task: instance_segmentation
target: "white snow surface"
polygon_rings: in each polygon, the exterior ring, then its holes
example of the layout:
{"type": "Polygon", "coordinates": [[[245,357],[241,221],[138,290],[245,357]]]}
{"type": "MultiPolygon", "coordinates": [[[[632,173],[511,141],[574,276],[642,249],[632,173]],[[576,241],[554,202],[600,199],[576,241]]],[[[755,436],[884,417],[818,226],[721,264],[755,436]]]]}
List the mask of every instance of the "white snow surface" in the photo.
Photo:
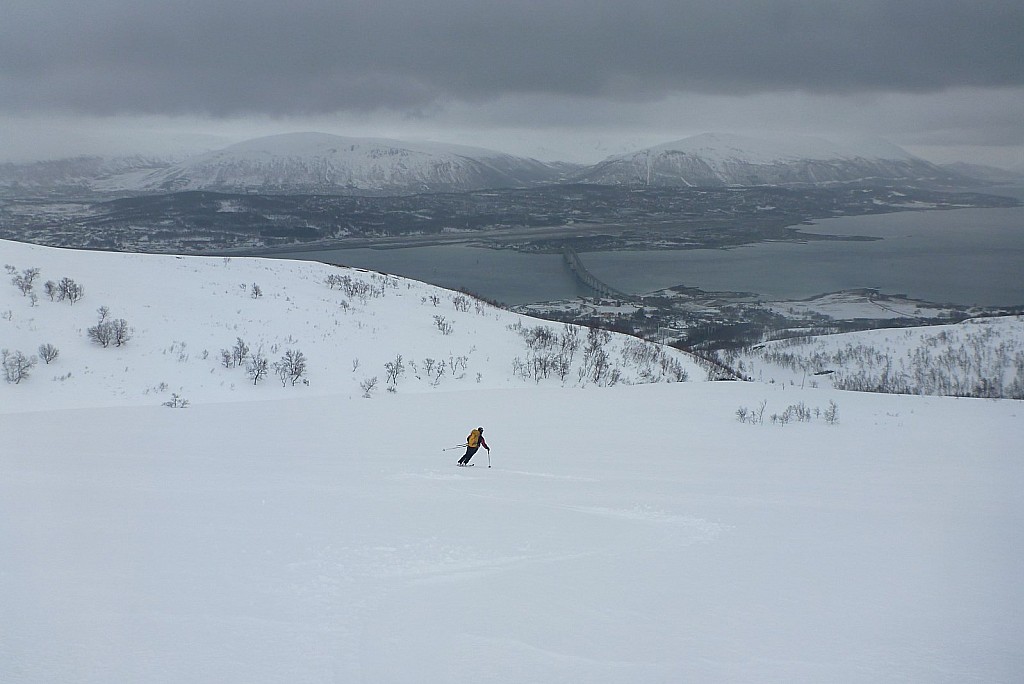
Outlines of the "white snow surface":
{"type": "Polygon", "coordinates": [[[72,252],[1,242],[2,263],[41,269],[40,283],[68,275],[86,288],[79,303],[31,301],[5,282],[0,289],[0,347],[28,352],[50,341],[62,354],[19,384],[0,383],[0,682],[1018,682],[1024,679],[1024,470],[1020,455],[1024,423],[1021,402],[851,393],[781,384],[691,382],[579,387],[511,378],[509,358],[526,353],[509,323],[540,324],[496,309],[454,311],[450,293],[400,279],[380,297],[350,299],[323,284],[325,273],[371,277],[316,264],[72,252]],[[283,387],[272,377],[253,387],[242,370],[218,367],[214,354],[237,338],[301,349],[310,359],[309,385],[283,387]],[[469,356],[467,377],[433,383],[406,375],[395,392],[361,398],[358,383],[398,353],[420,364],[428,354],[469,356]],[[839,404],[839,423],[740,424],[735,415],[738,406],[779,411],[794,403],[824,408],[830,400],[839,404]],[[125,347],[101,349],[84,338],[100,304],[135,327],[125,347]],[[468,431],[483,424],[491,451],[478,453],[470,470],[453,467],[468,431]],[[192,402],[186,410],[160,406],[174,390],[192,402]],[[455,330],[443,336],[431,316],[445,315],[455,330]],[[251,283],[259,282],[264,297],[251,298],[251,283]]]}
{"type": "Polygon", "coordinates": [[[862,291],[842,291],[800,300],[783,300],[765,303],[766,308],[783,315],[793,315],[804,316],[819,314],[840,320],[860,318],[879,320],[913,318],[937,318],[954,308],[916,300],[902,298],[898,300],[880,300],[871,293],[862,291]]]}

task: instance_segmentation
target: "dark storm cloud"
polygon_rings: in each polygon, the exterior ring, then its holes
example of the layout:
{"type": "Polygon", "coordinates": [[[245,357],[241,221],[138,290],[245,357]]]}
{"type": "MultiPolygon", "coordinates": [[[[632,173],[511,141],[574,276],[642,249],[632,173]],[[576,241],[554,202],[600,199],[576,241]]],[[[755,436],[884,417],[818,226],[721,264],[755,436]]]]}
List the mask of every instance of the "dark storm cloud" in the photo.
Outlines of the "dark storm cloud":
{"type": "Polygon", "coordinates": [[[302,114],[383,107],[410,110],[450,101],[478,102],[509,94],[540,94],[629,99],[683,92],[746,94],[798,90],[809,93],[924,92],[954,87],[1020,86],[1024,81],[1024,5],[1020,2],[941,0],[548,0],[489,2],[478,0],[298,0],[292,1],[190,0],[150,3],[137,0],[8,0],[0,26],[0,107],[13,113],[44,109],[98,113],[302,114]]]}

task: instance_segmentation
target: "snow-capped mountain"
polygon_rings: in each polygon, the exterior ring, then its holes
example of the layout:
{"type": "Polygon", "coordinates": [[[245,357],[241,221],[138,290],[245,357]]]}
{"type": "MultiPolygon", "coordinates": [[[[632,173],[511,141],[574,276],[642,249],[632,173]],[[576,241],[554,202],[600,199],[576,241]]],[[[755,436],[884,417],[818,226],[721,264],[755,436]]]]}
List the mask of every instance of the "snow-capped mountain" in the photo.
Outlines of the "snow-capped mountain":
{"type": "Polygon", "coordinates": [[[625,154],[611,157],[580,174],[578,180],[594,183],[663,186],[730,186],[771,185],[812,186],[853,183],[897,183],[940,185],[963,183],[962,177],[912,155],[895,145],[875,140],[840,143],[814,137],[795,137],[769,140],[731,134],[707,133],[625,154]]]}
{"type": "Polygon", "coordinates": [[[1024,181],[1024,166],[1017,170],[1007,169],[987,165],[983,165],[960,162],[942,164],[941,167],[951,172],[988,182],[999,183],[1011,183],[1024,181]]]}
{"type": "Polygon", "coordinates": [[[618,185],[687,186],[744,186],[755,185],[822,186],[841,184],[899,184],[937,187],[978,185],[979,179],[961,168],[936,166],[884,141],[873,140],[839,143],[811,136],[768,140],[730,134],[710,133],[615,156],[591,166],[557,162],[545,162],[486,149],[451,144],[348,137],[319,133],[291,133],[252,139],[222,149],[182,159],[163,159],[139,156],[115,158],[85,157],[21,164],[0,164],[0,192],[7,194],[142,194],[196,190],[277,194],[361,194],[392,195],[516,188],[563,181],[618,185]]]}
{"type": "Polygon", "coordinates": [[[387,139],[353,138],[317,133],[292,133],[253,139],[193,158],[148,176],[140,189],[151,191],[205,190],[239,192],[286,193],[365,193],[398,194],[425,192],[454,192],[493,188],[519,187],[556,180],[561,174],[558,168],[533,160],[484,149],[436,143],[412,143],[387,139]]]}
{"type": "Polygon", "coordinates": [[[134,155],[123,157],[82,156],[70,158],[22,163],[0,163],[0,192],[16,195],[45,194],[76,194],[96,192],[131,192],[137,190],[146,176],[171,166],[175,160],[149,156],[134,155]]]}

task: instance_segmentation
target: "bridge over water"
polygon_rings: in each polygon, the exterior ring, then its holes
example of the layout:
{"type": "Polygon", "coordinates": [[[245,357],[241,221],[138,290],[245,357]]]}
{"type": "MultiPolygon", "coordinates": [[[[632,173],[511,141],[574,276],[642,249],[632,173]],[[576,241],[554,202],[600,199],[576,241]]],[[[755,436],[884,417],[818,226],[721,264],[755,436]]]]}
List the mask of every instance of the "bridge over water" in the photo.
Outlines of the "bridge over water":
{"type": "Polygon", "coordinates": [[[601,296],[627,301],[633,301],[639,298],[635,295],[627,294],[609,286],[591,273],[582,262],[577,252],[571,247],[565,246],[562,251],[563,259],[569,269],[577,280],[601,296]]]}

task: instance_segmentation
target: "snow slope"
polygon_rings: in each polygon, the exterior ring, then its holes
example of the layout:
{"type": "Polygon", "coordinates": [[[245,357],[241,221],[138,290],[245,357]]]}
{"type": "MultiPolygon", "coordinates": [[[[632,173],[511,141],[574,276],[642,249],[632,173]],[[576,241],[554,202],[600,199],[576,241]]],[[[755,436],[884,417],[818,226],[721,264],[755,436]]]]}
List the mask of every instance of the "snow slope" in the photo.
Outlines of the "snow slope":
{"type": "Polygon", "coordinates": [[[954,396],[970,396],[1024,399],[1024,316],[997,317],[969,319],[959,324],[902,329],[886,329],[776,341],[761,345],[729,360],[748,376],[762,381],[811,382],[827,384],[843,389],[954,396]]]}
{"type": "Polygon", "coordinates": [[[526,353],[510,322],[536,323],[495,309],[454,311],[450,294],[406,280],[363,302],[324,285],[325,266],[279,262],[82,253],[0,243],[4,263],[42,269],[42,281],[65,274],[85,285],[84,300],[31,303],[9,284],[0,288],[0,346],[13,349],[52,337],[62,355],[18,385],[0,383],[0,681],[7,682],[730,682],[1019,682],[1024,674],[1024,524],[1024,468],[1018,455],[1024,432],[1020,402],[867,394],[756,383],[689,382],[577,387],[512,377],[506,356],[526,353]],[[238,336],[300,347],[310,359],[309,386],[283,387],[273,378],[251,387],[242,370],[206,363],[200,351],[230,344],[238,336]],[[470,357],[468,377],[434,386],[407,374],[396,392],[361,398],[357,380],[400,352],[409,359],[450,352],[470,357]],[[838,403],[839,423],[749,424],[736,421],[736,407],[824,406],[838,403]],[[126,347],[101,349],[83,338],[101,302],[135,326],[126,347]],[[491,452],[477,454],[474,469],[453,467],[468,429],[484,424],[491,452]],[[192,404],[184,410],[159,405],[177,385],[192,404]],[[449,336],[432,325],[436,311],[454,323],[449,336]],[[253,280],[265,295],[251,298],[253,280]]]}
{"type": "MultiPolygon", "coordinates": [[[[381,393],[387,383],[386,364],[401,356],[405,371],[398,379],[397,392],[536,385],[513,373],[517,360],[526,365],[534,356],[517,327],[534,328],[541,323],[426,284],[370,272],[309,262],[242,258],[214,258],[74,251],[0,241],[0,260],[19,271],[38,267],[36,306],[9,283],[0,288],[0,347],[30,356],[43,344],[55,345],[61,354],[51,365],[40,361],[29,380],[15,388],[0,385],[4,402],[23,410],[84,406],[150,403],[158,405],[175,393],[192,401],[233,401],[272,398],[300,394],[362,396],[362,384],[376,376],[381,393]],[[232,348],[239,339],[274,363],[288,350],[301,351],[308,360],[307,384],[285,387],[273,376],[254,387],[243,367],[224,367],[220,350],[232,348]],[[88,339],[87,330],[98,323],[98,307],[108,306],[111,319],[125,319],[134,335],[123,347],[102,348],[88,339]],[[83,287],[86,296],[77,303],[50,301],[43,291],[45,281],[58,282],[67,276],[83,287]],[[328,285],[328,277],[349,279],[347,283],[328,285]],[[438,379],[436,368],[443,363],[448,366],[438,379]],[[254,299],[254,283],[263,295],[254,299]]],[[[609,365],[620,369],[620,382],[667,381],[676,369],[694,380],[705,380],[707,373],[686,354],[645,344],[652,358],[648,364],[625,359],[624,349],[640,350],[634,339],[612,334],[608,343],[609,365]],[[661,360],[679,365],[662,369],[661,360]]],[[[588,384],[578,378],[587,336],[584,331],[566,385],[588,384]]],[[[557,336],[565,329],[560,324],[543,324],[557,336]]],[[[563,384],[551,373],[542,384],[563,384]]]]}

